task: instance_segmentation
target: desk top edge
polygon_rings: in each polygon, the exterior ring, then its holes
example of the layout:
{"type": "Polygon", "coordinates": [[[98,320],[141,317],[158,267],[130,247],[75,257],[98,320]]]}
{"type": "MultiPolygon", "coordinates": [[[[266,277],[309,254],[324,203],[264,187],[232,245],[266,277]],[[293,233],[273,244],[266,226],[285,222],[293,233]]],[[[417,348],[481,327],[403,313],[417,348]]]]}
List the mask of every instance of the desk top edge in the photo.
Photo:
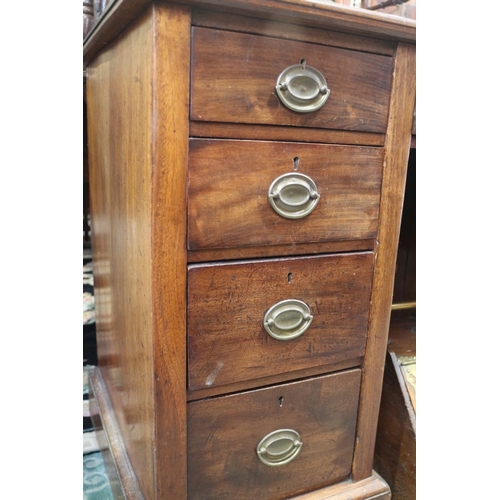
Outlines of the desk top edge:
{"type": "Polygon", "coordinates": [[[111,0],[100,17],[83,42],[83,53],[85,65],[93,59],[95,55],[118,35],[152,3],[161,4],[176,3],[198,8],[213,9],[224,12],[250,15],[256,17],[298,24],[298,20],[304,25],[354,34],[414,44],[416,40],[416,21],[398,16],[349,7],[326,0],[255,0],[111,0]]]}

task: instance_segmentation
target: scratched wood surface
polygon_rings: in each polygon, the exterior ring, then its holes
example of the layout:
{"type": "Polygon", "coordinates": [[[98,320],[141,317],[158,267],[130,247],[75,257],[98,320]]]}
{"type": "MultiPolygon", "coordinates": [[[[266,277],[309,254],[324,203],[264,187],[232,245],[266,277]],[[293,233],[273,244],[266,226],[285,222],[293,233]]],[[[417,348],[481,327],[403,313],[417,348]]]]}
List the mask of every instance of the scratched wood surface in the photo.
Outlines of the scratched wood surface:
{"type": "Polygon", "coordinates": [[[191,106],[190,119],[197,121],[204,121],[303,126],[383,133],[386,127],[392,76],[392,57],[342,49],[315,44],[195,27],[193,31],[193,49],[191,67],[191,106]],[[287,67],[299,64],[302,60],[322,73],[326,80],[331,93],[323,107],[311,113],[297,113],[284,106],[275,94],[275,87],[278,76],[287,67]]]}
{"type": "Polygon", "coordinates": [[[360,378],[360,369],[349,371],[224,397],[188,403],[188,466],[190,477],[188,488],[188,500],[244,500],[288,498],[289,495],[331,483],[345,478],[350,474],[360,378]],[[256,451],[257,444],[268,434],[279,429],[292,429],[299,433],[303,446],[296,458],[290,463],[276,467],[267,466],[259,460],[256,451]]]}
{"type": "Polygon", "coordinates": [[[373,252],[357,254],[335,255],[317,257],[265,260],[241,263],[212,265],[190,265],[188,273],[188,380],[190,390],[271,376],[363,356],[366,337],[373,263],[373,252]],[[293,340],[277,340],[270,336],[263,327],[264,314],[272,305],[287,299],[295,299],[306,302],[314,318],[304,334],[293,340]]]}
{"type": "Polygon", "coordinates": [[[382,169],[383,148],[293,143],[191,139],[189,155],[188,214],[188,246],[190,250],[209,248],[234,248],[240,246],[257,246],[329,241],[366,239],[375,237],[377,231],[382,169]],[[296,172],[307,175],[316,183],[320,197],[318,204],[306,218],[291,220],[278,215],[268,202],[268,191],[271,184],[277,177],[290,172],[296,172]]]}

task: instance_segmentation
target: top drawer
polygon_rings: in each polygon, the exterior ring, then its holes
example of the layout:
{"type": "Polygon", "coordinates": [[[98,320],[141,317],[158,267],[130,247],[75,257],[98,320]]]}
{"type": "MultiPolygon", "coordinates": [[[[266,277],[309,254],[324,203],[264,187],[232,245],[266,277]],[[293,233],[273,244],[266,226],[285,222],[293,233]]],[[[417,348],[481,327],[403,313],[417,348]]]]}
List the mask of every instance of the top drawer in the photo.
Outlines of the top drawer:
{"type": "MultiPolygon", "coordinates": [[[[387,121],[393,62],[391,57],[314,44],[204,28],[193,28],[191,82],[191,102],[190,119],[197,121],[284,125],[385,133],[387,121]],[[325,80],[330,93],[321,109],[310,112],[298,112],[288,109],[278,98],[276,88],[277,80],[282,71],[301,62],[305,63],[305,68],[313,68],[321,73],[325,80]]],[[[299,86],[309,83],[310,79],[294,78],[295,90],[300,92],[299,86]]]]}

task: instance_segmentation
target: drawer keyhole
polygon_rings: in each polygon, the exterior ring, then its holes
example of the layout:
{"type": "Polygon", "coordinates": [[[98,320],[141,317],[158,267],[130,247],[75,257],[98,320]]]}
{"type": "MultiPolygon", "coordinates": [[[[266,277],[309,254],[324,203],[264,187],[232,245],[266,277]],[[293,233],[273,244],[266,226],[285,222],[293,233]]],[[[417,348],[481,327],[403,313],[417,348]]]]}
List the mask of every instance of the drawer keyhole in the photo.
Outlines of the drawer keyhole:
{"type": "Polygon", "coordinates": [[[280,408],[281,407],[283,406],[284,397],[283,396],[279,397],[280,408]]]}

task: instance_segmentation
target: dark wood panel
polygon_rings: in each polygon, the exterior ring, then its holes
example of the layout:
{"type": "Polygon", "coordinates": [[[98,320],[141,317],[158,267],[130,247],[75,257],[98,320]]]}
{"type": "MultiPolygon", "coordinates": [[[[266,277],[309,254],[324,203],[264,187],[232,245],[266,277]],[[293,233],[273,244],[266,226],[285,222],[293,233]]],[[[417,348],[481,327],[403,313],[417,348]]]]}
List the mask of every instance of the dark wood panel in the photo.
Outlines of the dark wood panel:
{"type": "Polygon", "coordinates": [[[374,238],[377,232],[381,182],[383,149],[379,148],[291,143],[190,139],[188,203],[188,248],[192,250],[208,248],[232,248],[240,246],[253,246],[295,244],[313,242],[364,239],[374,238]],[[290,172],[305,174],[315,181],[321,198],[312,212],[306,218],[291,220],[278,215],[269,204],[268,191],[271,184],[277,177],[290,172]]]}
{"type": "Polygon", "coordinates": [[[230,264],[189,266],[188,275],[188,372],[189,388],[194,389],[240,382],[342,361],[363,356],[367,330],[373,259],[373,252],[360,254],[269,260],[230,264]],[[308,329],[299,337],[289,340],[276,340],[265,331],[263,323],[265,313],[274,304],[287,299],[301,300],[309,306],[313,319],[308,329]]]}
{"type": "Polygon", "coordinates": [[[323,129],[315,129],[299,127],[276,126],[226,123],[202,122],[190,121],[190,136],[195,137],[200,137],[230,139],[268,140],[320,143],[332,143],[350,145],[383,146],[385,139],[385,135],[376,133],[343,131],[323,129]]]}
{"type": "Polygon", "coordinates": [[[397,257],[393,299],[393,303],[407,302],[416,301],[416,149],[410,149],[404,199],[402,218],[397,257]]]}
{"type": "Polygon", "coordinates": [[[416,352],[416,321],[414,315],[407,314],[404,318],[392,318],[389,333],[389,344],[387,352],[379,420],[377,434],[374,464],[378,472],[382,474],[391,487],[394,500],[412,500],[416,498],[416,416],[413,402],[407,388],[397,356],[414,356],[416,352]]]}
{"type": "Polygon", "coordinates": [[[385,356],[389,327],[397,250],[411,136],[412,114],[415,103],[415,46],[399,44],[395,58],[394,85],[392,93],[386,144],[385,148],[384,171],[380,213],[381,211],[377,253],[375,264],[368,338],[364,362],[356,446],[353,467],[353,479],[357,481],[370,476],[372,471],[376,434],[376,427],[383,381],[383,372],[380,368],[385,356]]]}
{"type": "Polygon", "coordinates": [[[193,25],[248,33],[313,43],[387,55],[393,55],[395,48],[394,42],[359,36],[323,29],[311,28],[301,24],[282,23],[268,19],[264,20],[255,17],[241,16],[231,14],[199,9],[194,9],[193,14],[193,25]]]}
{"type": "Polygon", "coordinates": [[[313,44],[204,28],[193,28],[192,77],[191,109],[190,118],[196,121],[205,121],[303,126],[370,132],[385,133],[392,76],[392,57],[365,53],[313,44]],[[275,94],[275,87],[278,76],[287,67],[299,64],[303,60],[324,75],[331,93],[323,108],[310,113],[297,113],[284,106],[275,94]]]}
{"type": "Polygon", "coordinates": [[[343,479],[350,475],[360,376],[360,369],[283,385],[204,401],[188,403],[188,463],[190,479],[187,497],[191,500],[215,500],[236,499],[247,500],[279,498],[343,479]],[[289,463],[281,466],[270,467],[260,461],[256,452],[257,445],[266,435],[278,429],[292,429],[298,432],[303,446],[296,458],[289,463]]]}

